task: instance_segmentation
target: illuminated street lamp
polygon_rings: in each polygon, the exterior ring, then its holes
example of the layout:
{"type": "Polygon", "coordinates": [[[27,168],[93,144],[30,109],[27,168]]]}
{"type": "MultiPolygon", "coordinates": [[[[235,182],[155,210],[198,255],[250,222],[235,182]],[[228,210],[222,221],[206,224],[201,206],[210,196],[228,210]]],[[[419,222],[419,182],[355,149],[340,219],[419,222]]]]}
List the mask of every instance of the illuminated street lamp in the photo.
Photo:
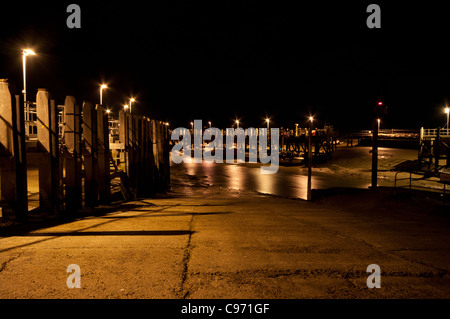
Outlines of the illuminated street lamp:
{"type": "Polygon", "coordinates": [[[108,85],[102,84],[100,87],[100,105],[103,105],[102,100],[102,90],[108,87],[106,86],[108,85]]]}
{"type": "Polygon", "coordinates": [[[209,125],[209,127],[210,129],[212,124],[210,120],[208,123],[209,125]]]}
{"type": "Polygon", "coordinates": [[[131,112],[132,102],[135,102],[135,99],[134,98],[130,98],[130,106],[129,104],[130,110],[130,114],[131,112]]]}
{"type": "Polygon", "coordinates": [[[124,107],[124,111],[127,112],[129,107],[131,107],[127,104],[124,104],[123,107],[124,107]]]}
{"type": "MultiPolygon", "coordinates": [[[[36,54],[33,50],[29,49],[22,49],[23,69],[23,90],[22,92],[24,96],[24,102],[25,120],[28,125],[29,119],[30,121],[29,112],[29,107],[27,103],[26,92],[26,57],[30,55],[36,55],[36,54]]],[[[27,128],[26,132],[30,133],[29,132],[29,128],[27,124],[27,128]]]]}
{"type": "Polygon", "coordinates": [[[448,106],[444,109],[444,113],[448,114],[447,115],[447,123],[446,125],[448,131],[450,129],[449,126],[449,116],[450,110],[448,106]]]}
{"type": "Polygon", "coordinates": [[[192,122],[190,122],[191,128],[193,131],[193,127],[194,123],[192,122]]]}
{"type": "Polygon", "coordinates": [[[267,119],[265,120],[267,124],[267,130],[269,133],[269,125],[270,119],[269,118],[265,118],[267,119]]]}
{"type": "Polygon", "coordinates": [[[235,122],[237,126],[238,129],[239,127],[239,120],[236,120],[235,122]]]}

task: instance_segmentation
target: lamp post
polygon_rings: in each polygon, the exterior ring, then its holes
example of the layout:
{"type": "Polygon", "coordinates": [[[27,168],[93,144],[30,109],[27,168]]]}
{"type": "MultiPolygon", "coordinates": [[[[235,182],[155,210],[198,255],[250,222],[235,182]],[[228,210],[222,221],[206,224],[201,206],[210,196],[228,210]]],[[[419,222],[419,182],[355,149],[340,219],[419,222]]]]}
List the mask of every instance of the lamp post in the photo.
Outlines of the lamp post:
{"type": "Polygon", "coordinates": [[[124,109],[124,112],[127,112],[129,107],[131,107],[127,104],[125,104],[123,105],[124,109]]]}
{"type": "Polygon", "coordinates": [[[208,123],[209,125],[209,127],[210,129],[212,124],[210,120],[208,123]]]}
{"type": "Polygon", "coordinates": [[[108,85],[102,84],[100,87],[100,105],[103,105],[102,100],[102,90],[108,87],[106,86],[108,85]]]}
{"type": "Polygon", "coordinates": [[[22,50],[23,70],[23,91],[22,91],[24,98],[25,121],[26,125],[26,133],[28,136],[29,132],[29,123],[28,123],[30,119],[29,114],[29,107],[27,103],[26,92],[26,57],[30,55],[36,55],[36,54],[33,50],[29,49],[24,49],[22,50]]]}
{"type": "Polygon", "coordinates": [[[269,133],[269,125],[270,119],[269,118],[265,118],[267,119],[265,120],[267,124],[267,130],[269,133]]]}
{"type": "Polygon", "coordinates": [[[132,102],[135,102],[135,99],[134,98],[130,98],[130,105],[129,103],[130,110],[130,112],[131,114],[132,102]]]}
{"type": "Polygon", "coordinates": [[[237,128],[239,128],[239,120],[237,120],[235,121],[237,128]]]}
{"type": "Polygon", "coordinates": [[[448,131],[450,129],[449,124],[449,116],[450,110],[448,106],[444,109],[444,113],[448,114],[447,115],[447,123],[446,125],[448,131]]]}

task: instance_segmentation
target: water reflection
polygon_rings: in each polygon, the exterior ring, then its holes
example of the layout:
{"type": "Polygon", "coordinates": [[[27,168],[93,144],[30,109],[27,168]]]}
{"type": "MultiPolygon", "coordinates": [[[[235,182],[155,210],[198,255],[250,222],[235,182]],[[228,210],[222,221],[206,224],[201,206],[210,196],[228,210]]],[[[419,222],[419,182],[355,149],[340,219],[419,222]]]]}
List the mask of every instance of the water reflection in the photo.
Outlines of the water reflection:
{"type": "MultiPolygon", "coordinates": [[[[261,174],[259,165],[242,164],[194,163],[179,163],[177,169],[184,169],[190,175],[194,175],[205,179],[208,184],[225,187],[238,190],[248,190],[268,194],[296,198],[306,199],[307,187],[307,170],[302,167],[280,167],[276,174],[261,174]]],[[[332,187],[346,187],[367,188],[369,185],[368,181],[352,178],[345,179],[340,176],[329,175],[319,172],[313,173],[312,180],[312,189],[324,189],[332,187]]]]}
{"type": "MultiPolygon", "coordinates": [[[[242,164],[214,163],[196,163],[192,161],[188,163],[172,164],[172,168],[183,170],[189,174],[204,178],[207,183],[214,185],[240,190],[248,190],[257,192],[294,198],[306,199],[307,187],[307,169],[302,166],[285,167],[280,165],[278,172],[274,174],[260,174],[261,164],[246,163],[242,164]]],[[[338,187],[363,188],[367,189],[370,185],[371,180],[370,176],[371,160],[370,148],[349,148],[335,153],[331,161],[323,165],[313,168],[312,183],[312,189],[324,189],[338,187]]],[[[394,165],[406,159],[414,159],[417,151],[392,149],[380,149],[379,169],[389,170],[394,165]]],[[[393,181],[384,179],[379,174],[379,186],[393,186],[393,181]]]]}

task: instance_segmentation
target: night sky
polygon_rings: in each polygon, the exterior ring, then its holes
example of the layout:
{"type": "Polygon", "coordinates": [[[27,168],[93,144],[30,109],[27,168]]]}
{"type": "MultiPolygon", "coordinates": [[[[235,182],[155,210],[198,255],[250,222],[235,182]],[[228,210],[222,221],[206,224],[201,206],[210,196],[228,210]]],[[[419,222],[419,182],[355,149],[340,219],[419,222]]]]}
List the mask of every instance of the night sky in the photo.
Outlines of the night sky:
{"type": "Polygon", "coordinates": [[[116,113],[131,95],[138,100],[133,106],[133,112],[171,122],[171,128],[181,126],[188,127],[191,120],[200,119],[213,122],[213,127],[228,128],[236,117],[244,127],[265,127],[264,118],[269,115],[273,127],[293,127],[295,123],[306,124],[306,115],[315,114],[318,125],[331,124],[340,129],[371,129],[372,106],[381,99],[388,107],[388,114],[382,123],[382,128],[411,128],[443,126],[447,120],[443,110],[450,96],[449,53],[450,26],[447,10],[438,2],[426,1],[420,5],[407,1],[315,1],[307,4],[303,1],[73,1],[44,2],[14,2],[1,12],[0,78],[9,78],[11,88],[22,89],[22,69],[21,48],[31,47],[39,54],[27,60],[27,95],[34,100],[37,88],[47,88],[59,104],[63,104],[66,95],[74,95],[80,103],[86,99],[98,104],[100,83],[106,82],[110,88],[104,91],[103,103],[116,113]],[[381,29],[369,29],[366,25],[366,6],[375,2],[381,6],[381,29]],[[81,29],[68,29],[66,8],[72,2],[81,6],[81,29]]]}

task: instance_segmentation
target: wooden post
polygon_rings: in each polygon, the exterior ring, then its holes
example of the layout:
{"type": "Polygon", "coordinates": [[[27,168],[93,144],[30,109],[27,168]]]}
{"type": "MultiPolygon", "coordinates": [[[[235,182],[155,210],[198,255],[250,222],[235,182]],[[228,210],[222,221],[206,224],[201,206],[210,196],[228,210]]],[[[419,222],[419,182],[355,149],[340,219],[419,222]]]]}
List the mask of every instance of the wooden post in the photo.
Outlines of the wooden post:
{"type": "Polygon", "coordinates": [[[378,188],[377,187],[377,176],[378,156],[378,121],[377,117],[374,117],[373,122],[373,128],[372,133],[373,131],[372,142],[372,178],[371,183],[372,189],[378,188]]]}
{"type": "Polygon", "coordinates": [[[433,143],[433,149],[435,157],[434,168],[435,173],[437,173],[439,172],[439,168],[440,150],[440,127],[437,128],[437,133],[436,138],[433,143]]]}
{"type": "Polygon", "coordinates": [[[110,201],[110,164],[109,137],[108,118],[105,109],[100,105],[96,105],[97,119],[97,139],[98,161],[98,182],[99,202],[102,204],[108,204],[110,201]]]}
{"type": "Polygon", "coordinates": [[[308,170],[307,189],[307,199],[308,201],[312,200],[312,190],[311,192],[312,186],[312,138],[313,122],[314,121],[310,120],[310,124],[308,140],[308,170]]]}
{"type": "Polygon", "coordinates": [[[170,164],[169,147],[170,149],[169,140],[169,130],[167,125],[165,125],[164,128],[164,155],[163,153],[164,159],[164,165],[166,178],[165,182],[165,186],[166,190],[167,190],[170,184],[170,164]]]}
{"type": "Polygon", "coordinates": [[[36,97],[37,129],[37,136],[38,142],[37,149],[38,153],[39,185],[39,208],[41,212],[52,213],[54,212],[53,205],[55,204],[52,183],[53,176],[52,175],[51,138],[52,140],[51,131],[50,93],[45,89],[39,88],[36,97]]]}
{"type": "Polygon", "coordinates": [[[134,117],[131,113],[127,113],[128,143],[129,147],[128,148],[128,170],[129,184],[134,197],[136,197],[136,165],[135,138],[136,134],[135,129],[135,122],[133,121],[134,117]]]}
{"type": "Polygon", "coordinates": [[[51,176],[52,199],[52,206],[53,212],[59,215],[62,210],[62,195],[61,191],[62,189],[61,180],[62,172],[60,164],[59,136],[58,109],[56,105],[55,100],[50,100],[50,122],[51,140],[50,144],[51,166],[51,176]]]}
{"type": "Polygon", "coordinates": [[[137,132],[136,130],[137,153],[137,196],[140,197],[145,197],[145,188],[144,169],[145,161],[144,154],[145,156],[144,143],[144,118],[140,116],[136,118],[136,124],[137,132]]]}
{"type": "Polygon", "coordinates": [[[149,186],[148,173],[149,169],[148,152],[148,118],[144,117],[142,121],[142,147],[143,153],[142,157],[143,163],[143,173],[142,171],[143,179],[143,192],[145,196],[149,196],[149,186]]]}
{"type": "Polygon", "coordinates": [[[8,83],[7,79],[0,79],[0,144],[1,192],[2,214],[4,219],[15,219],[20,222],[26,222],[28,218],[27,180],[26,169],[26,158],[24,126],[24,110],[19,95],[15,95],[15,105],[13,105],[8,83]]]}
{"type": "Polygon", "coordinates": [[[148,167],[148,185],[149,193],[151,194],[155,193],[155,186],[154,182],[155,170],[154,151],[153,138],[154,134],[153,129],[153,120],[148,119],[147,126],[148,134],[147,132],[148,139],[147,143],[148,153],[148,159],[147,163],[148,167]]]}
{"type": "Polygon", "coordinates": [[[124,172],[127,172],[127,147],[128,143],[127,136],[127,127],[126,114],[123,110],[119,110],[119,141],[124,144],[124,148],[121,152],[121,165],[120,165],[124,172]]]}
{"type": "Polygon", "coordinates": [[[82,134],[84,142],[84,148],[83,153],[85,177],[84,185],[85,197],[85,207],[96,207],[98,204],[98,190],[97,175],[98,171],[97,158],[97,136],[96,131],[97,129],[96,112],[92,104],[88,102],[83,102],[83,127],[82,134]]]}
{"type": "Polygon", "coordinates": [[[67,212],[75,212],[81,208],[82,198],[82,187],[81,164],[81,115],[80,108],[73,96],[67,96],[65,100],[64,111],[64,117],[65,121],[64,126],[64,142],[66,147],[65,158],[65,207],[67,212]]]}

